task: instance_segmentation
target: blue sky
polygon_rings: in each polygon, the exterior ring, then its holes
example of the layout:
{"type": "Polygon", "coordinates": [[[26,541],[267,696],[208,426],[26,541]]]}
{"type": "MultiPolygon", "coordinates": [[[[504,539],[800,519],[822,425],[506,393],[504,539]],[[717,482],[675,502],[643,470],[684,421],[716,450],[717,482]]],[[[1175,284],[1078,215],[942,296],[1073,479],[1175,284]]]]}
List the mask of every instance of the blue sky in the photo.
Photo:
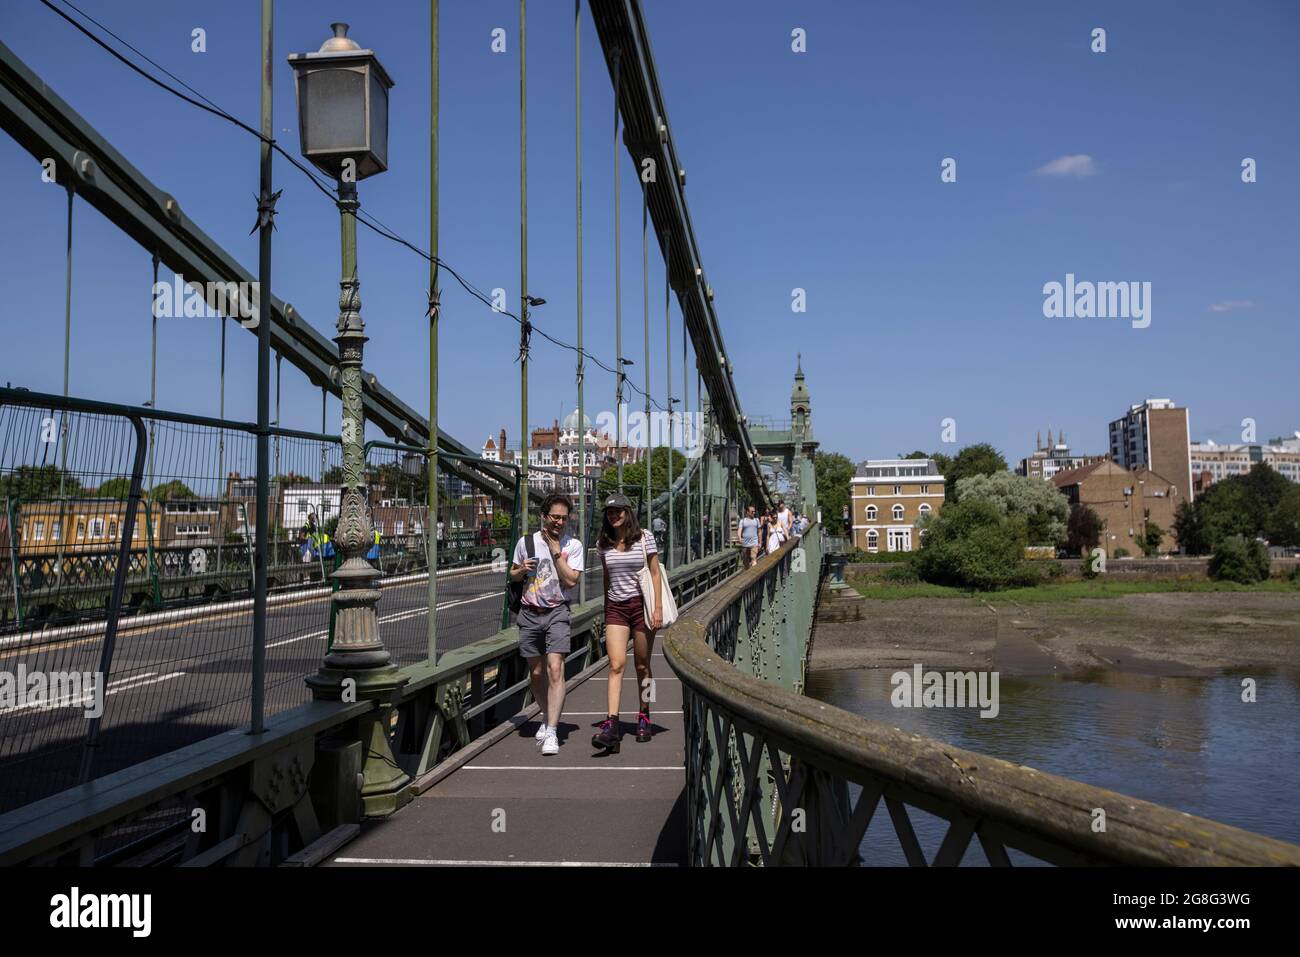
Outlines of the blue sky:
{"type": "MultiPolygon", "coordinates": [[[[796,352],[802,352],[819,440],[856,459],[990,441],[1012,461],[1031,451],[1036,430],[1064,430],[1076,452],[1104,451],[1107,422],[1150,395],[1189,406],[1193,437],[1239,442],[1242,418],[1256,419],[1260,438],[1300,429],[1296,384],[1300,193],[1293,167],[1300,152],[1300,3],[804,3],[656,0],[645,11],[703,258],[746,413],[786,416],[796,352]],[[1070,274],[1079,280],[1151,282],[1152,321],[1044,318],[1042,286],[1070,274]],[[1060,165],[1087,175],[1035,173],[1061,157],[1089,157],[1060,165]],[[957,445],[940,445],[942,419],[957,420],[957,445]],[[1241,183],[1242,158],[1258,161],[1258,183],[1241,183]],[[957,160],[957,183],[940,182],[940,161],[957,160]],[[1090,52],[1093,27],[1106,29],[1107,52],[1090,52]],[[806,289],[807,313],[791,312],[793,288],[806,289]],[[791,52],[793,28],[806,30],[807,53],[791,52]]],[[[0,38],[222,245],[255,271],[256,139],[147,85],[34,0],[7,0],[0,8],[0,38]]],[[[517,3],[500,0],[442,2],[442,256],[478,286],[519,295],[517,3]],[[508,53],[489,51],[493,28],[506,28],[508,53]]],[[[297,117],[286,54],[316,50],[338,17],[393,75],[390,172],[360,183],[363,206],[401,234],[427,244],[428,9],[425,3],[320,4],[283,0],[276,4],[276,126],[285,147],[297,153],[297,117]]],[[[530,291],[547,299],[537,324],[571,342],[575,333],[573,4],[538,0],[528,5],[530,291]]],[[[7,136],[0,136],[0,174],[10,189],[0,277],[8,307],[0,317],[6,349],[0,380],[57,393],[62,388],[64,191],[40,182],[38,164],[7,136]]],[[[148,399],[150,256],[82,202],[75,209],[72,393],[134,404],[148,399]]],[[[84,1],[83,8],[232,113],[256,124],[259,2],[84,1]],[[194,27],[207,31],[207,53],[190,52],[194,27]]],[[[440,368],[442,426],[474,447],[503,427],[518,440],[517,327],[446,282],[440,368]]],[[[417,409],[427,404],[426,264],[416,256],[362,229],[359,256],[368,369],[417,409]]],[[[588,13],[583,14],[583,92],[586,347],[609,362],[613,357],[612,91],[588,13]]],[[[300,173],[279,160],[275,290],[329,336],[338,310],[338,215],[300,173]]],[[[214,415],[218,407],[217,319],[160,320],[159,405],[214,415]]],[[[638,386],[644,377],[639,186],[622,150],[624,345],[638,386]]],[[[572,354],[536,340],[530,375],[531,424],[559,418],[576,404],[572,354]]],[[[231,418],[255,418],[255,336],[230,325],[226,409],[231,418]]],[[[319,393],[292,369],[284,375],[284,425],[319,429],[319,393]]],[[[651,240],[651,391],[663,401],[663,277],[651,240]]],[[[589,367],[588,414],[613,407],[613,376],[589,367]]],[[[672,306],[675,382],[680,383],[681,314],[672,306]]],[[[328,429],[338,430],[338,402],[330,399],[328,429]]]]}

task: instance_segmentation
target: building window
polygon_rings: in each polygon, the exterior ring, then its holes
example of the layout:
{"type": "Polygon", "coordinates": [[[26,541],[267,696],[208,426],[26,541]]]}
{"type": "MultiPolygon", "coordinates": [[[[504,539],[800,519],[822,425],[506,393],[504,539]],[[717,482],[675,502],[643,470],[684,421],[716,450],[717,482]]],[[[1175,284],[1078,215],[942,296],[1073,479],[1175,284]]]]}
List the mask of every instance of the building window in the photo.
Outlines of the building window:
{"type": "Polygon", "coordinates": [[[102,538],[104,535],[104,519],[100,518],[91,518],[90,523],[89,537],[94,538],[102,538]]]}
{"type": "Polygon", "coordinates": [[[874,552],[878,551],[878,534],[876,530],[872,529],[867,531],[867,547],[869,552],[874,552]]]}
{"type": "Polygon", "coordinates": [[[902,494],[902,487],[899,485],[893,485],[893,494],[896,496],[902,494]]]}
{"type": "Polygon", "coordinates": [[[919,510],[922,515],[926,515],[930,514],[932,510],[930,505],[927,503],[923,503],[919,506],[919,510]]]}
{"type": "Polygon", "coordinates": [[[868,486],[866,490],[867,495],[876,495],[875,486],[868,486]]]}
{"type": "Polygon", "coordinates": [[[929,494],[929,487],[926,483],[920,486],[920,494],[929,494]]]}
{"type": "Polygon", "coordinates": [[[59,541],[61,537],[61,520],[56,520],[52,522],[51,539],[54,541],[59,541]]]}
{"type": "Polygon", "coordinates": [[[33,541],[43,541],[45,537],[45,524],[43,520],[38,520],[33,523],[33,541]]]}
{"type": "Polygon", "coordinates": [[[78,519],[76,527],[76,538],[80,540],[85,538],[86,528],[86,522],[82,519],[78,519]]]}
{"type": "Polygon", "coordinates": [[[900,504],[895,504],[892,508],[893,521],[899,521],[903,520],[904,514],[904,507],[900,504]]]}
{"type": "Polygon", "coordinates": [[[866,508],[866,519],[869,521],[874,521],[877,517],[877,507],[874,505],[868,505],[866,508]]]}

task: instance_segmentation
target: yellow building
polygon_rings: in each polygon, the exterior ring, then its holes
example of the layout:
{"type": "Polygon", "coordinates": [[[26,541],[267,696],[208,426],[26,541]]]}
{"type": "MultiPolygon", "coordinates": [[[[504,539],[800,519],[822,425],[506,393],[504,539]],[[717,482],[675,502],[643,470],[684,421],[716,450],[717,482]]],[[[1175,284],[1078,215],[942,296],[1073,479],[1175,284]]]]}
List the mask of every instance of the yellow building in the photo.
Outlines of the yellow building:
{"type": "Polygon", "coordinates": [[[853,541],[857,548],[869,552],[913,551],[920,547],[920,531],[914,526],[921,517],[938,513],[944,502],[945,479],[938,471],[936,463],[929,459],[885,459],[864,461],[859,465],[850,487],[853,541]]]}

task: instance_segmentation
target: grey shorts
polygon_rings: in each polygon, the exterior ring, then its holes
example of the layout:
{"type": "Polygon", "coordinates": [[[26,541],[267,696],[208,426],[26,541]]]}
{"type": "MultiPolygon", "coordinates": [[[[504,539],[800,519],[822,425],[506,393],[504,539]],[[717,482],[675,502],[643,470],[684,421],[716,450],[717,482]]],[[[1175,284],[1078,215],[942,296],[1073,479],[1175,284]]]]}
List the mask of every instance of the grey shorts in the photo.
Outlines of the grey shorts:
{"type": "Polygon", "coordinates": [[[547,610],[537,609],[525,604],[521,606],[517,619],[520,653],[526,657],[541,657],[550,653],[568,654],[570,650],[571,622],[569,605],[563,604],[547,610]]]}

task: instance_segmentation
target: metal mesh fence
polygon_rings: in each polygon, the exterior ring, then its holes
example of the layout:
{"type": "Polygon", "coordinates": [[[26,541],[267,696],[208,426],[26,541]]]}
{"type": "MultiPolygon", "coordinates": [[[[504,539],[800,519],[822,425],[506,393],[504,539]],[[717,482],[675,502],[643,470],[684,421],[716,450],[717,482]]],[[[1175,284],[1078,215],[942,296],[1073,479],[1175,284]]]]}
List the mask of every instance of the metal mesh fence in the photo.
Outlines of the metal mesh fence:
{"type": "MultiPolygon", "coordinates": [[[[4,391],[0,406],[0,811],[249,723],[252,696],[253,556],[256,540],[256,438],[251,425],[4,391]],[[135,508],[130,497],[133,481],[140,492],[135,508]]],[[[493,495],[465,480],[480,461],[440,452],[436,516],[429,520],[426,450],[383,441],[365,446],[369,502],[376,539],[367,556],[380,571],[379,630],[396,666],[424,661],[429,649],[429,557],[434,536],[438,555],[436,644],[439,654],[487,637],[510,624],[504,588],[521,522],[518,474],[511,466],[497,466],[493,495]]],[[[332,639],[331,573],[343,559],[333,542],[343,488],[339,438],[275,429],[270,440],[265,712],[268,716],[310,700],[303,678],[317,671],[332,639]]],[[[652,529],[669,568],[713,553],[728,543],[726,498],[702,493],[698,470],[693,470],[669,502],[664,489],[624,486],[641,522],[652,529]]],[[[587,546],[580,598],[599,601],[604,583],[596,544],[603,516],[602,485],[593,476],[534,466],[530,471],[529,531],[542,527],[536,497],[555,490],[573,500],[568,530],[587,546]],[[579,500],[585,504],[586,527],[580,527],[579,500]]]]}

